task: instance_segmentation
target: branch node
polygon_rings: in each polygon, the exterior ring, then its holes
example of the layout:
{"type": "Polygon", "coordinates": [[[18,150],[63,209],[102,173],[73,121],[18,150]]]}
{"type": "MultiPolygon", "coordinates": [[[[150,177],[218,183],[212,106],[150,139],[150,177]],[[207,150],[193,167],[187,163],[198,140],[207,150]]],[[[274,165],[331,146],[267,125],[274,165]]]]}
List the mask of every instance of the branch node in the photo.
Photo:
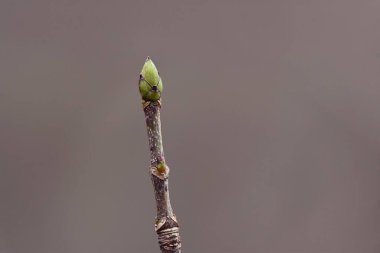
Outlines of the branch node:
{"type": "Polygon", "coordinates": [[[170,170],[169,168],[166,164],[160,163],[157,167],[152,166],[150,169],[151,174],[157,177],[162,180],[168,179],[170,170]]]}
{"type": "Polygon", "coordinates": [[[179,233],[179,228],[177,220],[175,216],[171,216],[161,217],[160,219],[156,220],[156,232],[158,236],[158,241],[161,249],[162,249],[175,252],[181,248],[181,243],[179,233]]]}
{"type": "Polygon", "coordinates": [[[144,111],[148,108],[151,104],[159,107],[160,109],[161,107],[161,100],[153,101],[155,102],[149,101],[145,101],[147,100],[142,99],[142,103],[144,111]]]}

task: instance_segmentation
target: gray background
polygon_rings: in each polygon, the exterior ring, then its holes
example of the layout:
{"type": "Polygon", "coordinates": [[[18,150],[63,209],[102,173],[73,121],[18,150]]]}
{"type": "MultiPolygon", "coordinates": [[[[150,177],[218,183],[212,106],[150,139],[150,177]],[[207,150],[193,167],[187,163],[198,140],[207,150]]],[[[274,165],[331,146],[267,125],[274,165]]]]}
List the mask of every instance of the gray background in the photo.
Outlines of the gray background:
{"type": "Polygon", "coordinates": [[[229,252],[286,253],[380,253],[380,29],[380,1],[331,0],[327,1],[80,1],[37,1],[1,0],[0,8],[0,253],[48,253],[159,252],[153,227],[155,212],[152,186],[148,174],[149,153],[144,119],[137,87],[138,75],[146,57],[150,54],[160,70],[165,86],[162,115],[165,151],[171,171],[171,197],[181,224],[184,252],[225,253],[229,252]]]}

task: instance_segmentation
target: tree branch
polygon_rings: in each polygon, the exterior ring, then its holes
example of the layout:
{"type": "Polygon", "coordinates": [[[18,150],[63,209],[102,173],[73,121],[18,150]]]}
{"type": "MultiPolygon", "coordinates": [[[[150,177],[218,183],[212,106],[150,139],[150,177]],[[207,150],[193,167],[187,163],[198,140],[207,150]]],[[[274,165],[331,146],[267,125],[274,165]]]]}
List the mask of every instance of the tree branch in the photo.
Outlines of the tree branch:
{"type": "Polygon", "coordinates": [[[169,170],[165,160],[162,142],[161,125],[160,117],[162,82],[157,70],[154,64],[148,56],[140,75],[139,85],[140,93],[142,97],[148,136],[150,152],[150,172],[155,194],[157,213],[155,225],[155,229],[158,236],[158,242],[162,253],[181,253],[181,245],[179,233],[179,226],[170,202],[168,182],[169,170]]]}

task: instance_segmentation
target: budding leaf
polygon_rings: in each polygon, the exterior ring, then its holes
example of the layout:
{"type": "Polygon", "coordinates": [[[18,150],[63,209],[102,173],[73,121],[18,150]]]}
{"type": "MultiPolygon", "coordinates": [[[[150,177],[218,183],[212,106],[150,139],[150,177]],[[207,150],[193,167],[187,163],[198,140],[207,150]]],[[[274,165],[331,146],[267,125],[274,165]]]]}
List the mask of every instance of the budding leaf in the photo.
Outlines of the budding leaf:
{"type": "Polygon", "coordinates": [[[145,62],[140,74],[139,85],[139,89],[142,99],[146,101],[152,101],[154,102],[160,100],[162,91],[163,89],[162,81],[160,77],[157,69],[155,65],[152,60],[148,57],[145,62]]]}

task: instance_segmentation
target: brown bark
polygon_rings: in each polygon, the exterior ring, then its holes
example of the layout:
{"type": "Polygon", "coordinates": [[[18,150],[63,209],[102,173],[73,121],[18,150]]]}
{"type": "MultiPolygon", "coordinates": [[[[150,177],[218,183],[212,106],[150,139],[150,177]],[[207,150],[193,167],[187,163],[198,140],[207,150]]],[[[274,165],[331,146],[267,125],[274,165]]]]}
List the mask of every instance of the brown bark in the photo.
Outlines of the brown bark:
{"type": "Polygon", "coordinates": [[[179,233],[179,226],[177,220],[170,203],[169,190],[168,184],[169,168],[165,161],[162,140],[160,116],[160,101],[154,102],[144,102],[144,110],[148,136],[150,151],[150,174],[154,189],[157,211],[155,226],[155,229],[158,236],[158,242],[162,253],[181,253],[181,245],[179,233]]]}

